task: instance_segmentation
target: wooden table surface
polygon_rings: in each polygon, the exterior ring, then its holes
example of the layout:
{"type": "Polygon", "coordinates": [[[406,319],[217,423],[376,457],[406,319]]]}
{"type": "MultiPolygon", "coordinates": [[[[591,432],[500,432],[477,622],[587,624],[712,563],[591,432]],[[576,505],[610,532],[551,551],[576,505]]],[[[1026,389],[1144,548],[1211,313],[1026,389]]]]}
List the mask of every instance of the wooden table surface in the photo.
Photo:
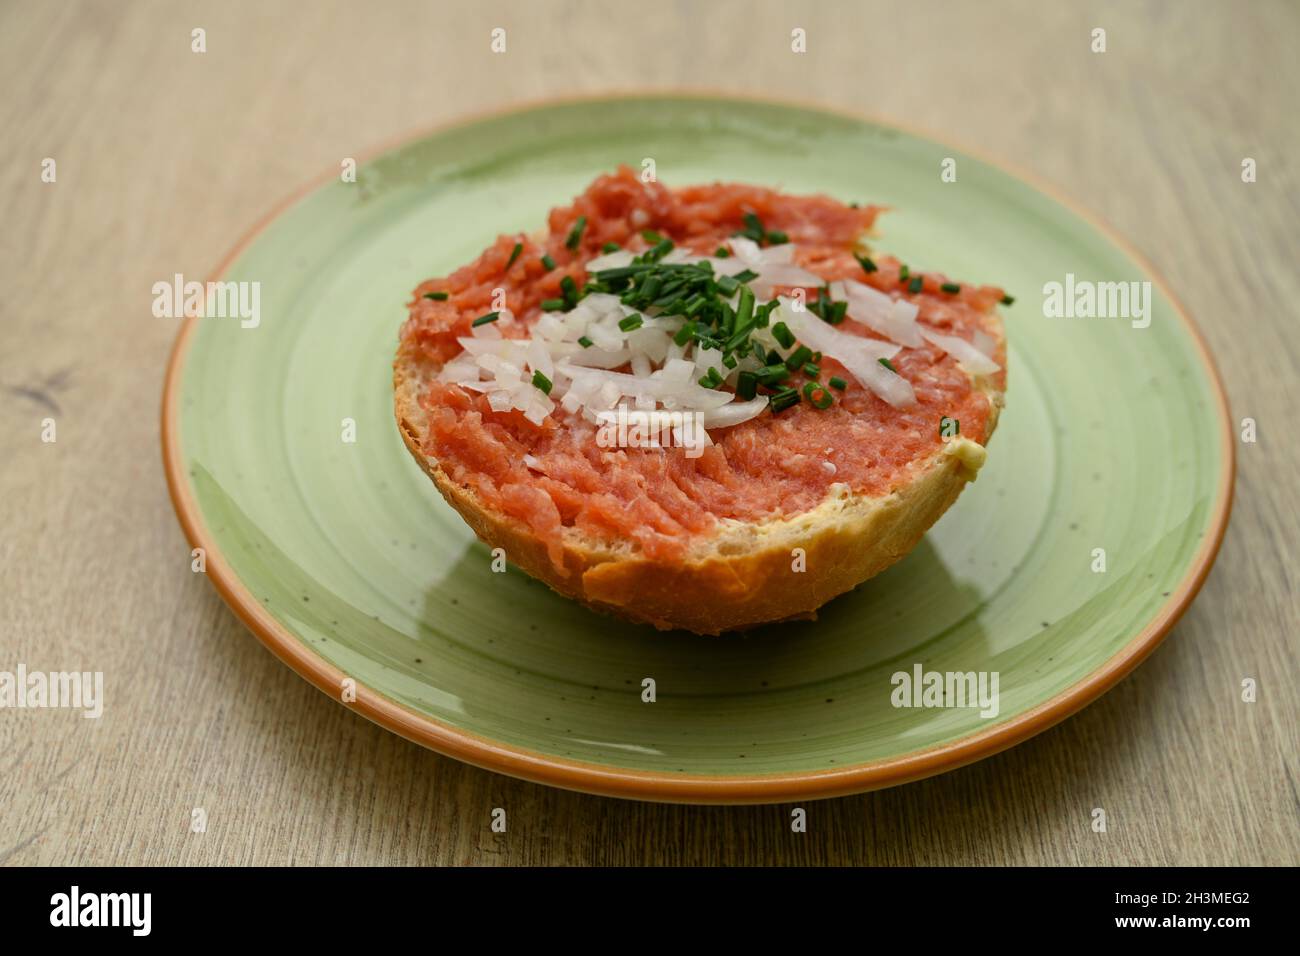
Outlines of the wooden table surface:
{"type": "Polygon", "coordinates": [[[1300,163],[1294,95],[1300,88],[1300,5],[1291,2],[1106,4],[934,3],[366,3],[6,3],[0,9],[0,604],[0,669],[103,670],[108,704],[99,721],[65,710],[0,711],[0,861],[10,864],[698,864],[1294,864],[1300,860],[1297,784],[1297,443],[1291,438],[1300,361],[1300,163]],[[810,805],[808,833],[790,833],[787,807],[703,808],[638,804],[551,790],[464,766],[386,733],[318,692],[268,654],[190,566],[160,468],[157,406],[175,323],[151,316],[151,283],[177,273],[205,275],[255,219],[309,178],[383,141],[444,120],[552,95],[686,86],[805,99],[896,119],[1029,170],[1105,218],[1157,265],[1200,323],[1217,356],[1235,416],[1258,421],[1258,442],[1240,445],[1235,511],[1219,560],[1200,597],[1163,646],[1130,678],[1074,718],[1015,749],[959,771],[888,791],[810,805]],[[489,30],[507,28],[507,54],[489,55],[489,30]],[[507,807],[510,832],[492,834],[489,814],[507,807]],[[789,52],[792,28],[807,30],[808,54],[789,52]],[[1107,29],[1107,53],[1089,51],[1092,28],[1107,29]],[[40,442],[42,418],[56,418],[58,442],[40,442]],[[1091,808],[1107,809],[1108,832],[1091,831],[1091,808]],[[192,808],[206,809],[207,832],[190,832],[192,808]],[[1242,183],[1242,158],[1257,160],[1258,182],[1242,183]],[[1239,699],[1244,677],[1258,680],[1256,703],[1239,699]],[[207,53],[191,52],[192,28],[206,29],[207,53]],[[41,182],[43,158],[56,159],[57,182],[41,182]]]}

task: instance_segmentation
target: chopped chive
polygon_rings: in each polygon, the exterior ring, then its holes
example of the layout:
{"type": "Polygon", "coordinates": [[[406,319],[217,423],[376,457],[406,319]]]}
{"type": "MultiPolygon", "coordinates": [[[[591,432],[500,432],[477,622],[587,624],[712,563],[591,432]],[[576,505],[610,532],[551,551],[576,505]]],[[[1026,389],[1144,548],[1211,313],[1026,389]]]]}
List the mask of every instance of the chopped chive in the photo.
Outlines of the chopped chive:
{"type": "Polygon", "coordinates": [[[554,269],[556,266],[555,262],[549,254],[544,254],[540,260],[545,269],[549,271],[554,269]]]}
{"type": "Polygon", "coordinates": [[[922,291],[923,281],[922,276],[916,276],[911,279],[908,285],[909,291],[913,293],[918,293],[922,291]]]}
{"type": "Polygon", "coordinates": [[[750,239],[756,243],[761,243],[765,235],[765,230],[762,222],[756,214],[752,212],[746,212],[743,216],[743,220],[745,224],[745,228],[736,234],[750,239]]]}
{"type": "Polygon", "coordinates": [[[750,323],[739,324],[736,310],[731,307],[729,303],[712,300],[710,309],[716,309],[718,316],[716,320],[717,327],[722,331],[734,334],[739,334],[740,338],[737,344],[750,332],[750,323]]]}
{"type": "Polygon", "coordinates": [[[735,319],[737,327],[748,328],[752,323],[753,311],[755,300],[753,291],[747,286],[742,286],[740,290],[735,319]]]}
{"type": "Polygon", "coordinates": [[[704,294],[700,293],[696,293],[687,300],[682,307],[684,313],[690,317],[695,317],[701,310],[708,300],[704,294]]]}
{"type": "Polygon", "coordinates": [[[1009,306],[1013,304],[1015,300],[1014,297],[1008,294],[1003,296],[1001,300],[1001,304],[1009,306]]]}
{"type": "Polygon", "coordinates": [[[660,242],[663,238],[659,233],[653,230],[647,229],[640,233],[642,237],[648,244],[652,246],[660,242]]]}
{"type": "Polygon", "coordinates": [[[492,311],[475,319],[471,323],[472,327],[477,327],[497,321],[499,317],[499,311],[492,311]]]}
{"type": "Polygon", "coordinates": [[[909,268],[906,264],[900,265],[899,278],[900,282],[907,280],[909,275],[909,268]]]}
{"type": "Polygon", "coordinates": [[[563,296],[565,302],[571,306],[576,304],[578,297],[578,290],[574,279],[570,276],[565,275],[561,280],[560,286],[563,296]]]}
{"type": "Polygon", "coordinates": [[[521,242],[517,242],[514,246],[510,257],[505,268],[508,271],[513,265],[523,250],[523,245],[521,242]]]}
{"type": "Polygon", "coordinates": [[[897,374],[897,370],[888,358],[883,357],[878,360],[880,364],[890,371],[897,374]]]}
{"type": "Polygon", "coordinates": [[[446,301],[449,297],[449,293],[444,291],[438,291],[436,292],[429,292],[424,294],[422,298],[438,301],[446,301]]]}
{"type": "Polygon", "coordinates": [[[789,238],[786,232],[780,231],[770,231],[766,233],[766,239],[769,245],[777,245],[789,243],[789,238]]]}
{"type": "Polygon", "coordinates": [[[715,258],[722,258],[724,259],[730,257],[730,252],[725,246],[720,246],[716,248],[714,255],[715,258]]]}
{"type": "Polygon", "coordinates": [[[584,349],[590,347],[594,344],[590,338],[584,335],[579,338],[578,342],[584,349]]]}
{"type": "Polygon", "coordinates": [[[646,271],[650,267],[642,264],[623,267],[616,267],[600,270],[596,273],[596,277],[603,281],[611,281],[625,279],[635,276],[646,271]]]}
{"type": "Polygon", "coordinates": [[[664,295],[652,304],[661,308],[661,314],[666,315],[679,315],[683,314],[682,307],[683,298],[680,294],[664,295]]]}
{"type": "Polygon", "coordinates": [[[874,261],[868,257],[854,253],[854,257],[863,269],[864,273],[869,274],[878,271],[878,268],[874,261]]]}
{"type": "Polygon", "coordinates": [[[798,403],[800,400],[799,391],[793,388],[786,388],[779,391],[772,396],[769,403],[769,407],[773,413],[778,413],[798,403]]]}
{"type": "Polygon", "coordinates": [[[535,370],[532,377],[532,384],[544,393],[549,395],[553,387],[553,383],[541,372],[535,370]]]}
{"type": "Polygon", "coordinates": [[[571,230],[566,240],[566,247],[571,250],[576,250],[580,244],[581,238],[587,224],[587,218],[584,216],[579,216],[571,230]]]}
{"type": "Polygon", "coordinates": [[[833,376],[827,381],[830,386],[839,390],[844,390],[847,386],[847,382],[843,379],[837,376],[833,376]]]}
{"type": "Polygon", "coordinates": [[[940,288],[943,292],[953,294],[959,293],[961,289],[960,284],[948,282],[941,284],[940,288]]]}
{"type": "Polygon", "coordinates": [[[833,402],[833,397],[830,392],[818,383],[814,382],[807,382],[802,389],[803,397],[807,399],[815,408],[823,410],[829,407],[833,402]],[[814,394],[821,396],[814,399],[814,394]]]}
{"type": "Polygon", "coordinates": [[[704,375],[697,381],[701,386],[712,389],[723,383],[721,375],[715,367],[710,367],[704,375]]]}
{"type": "MultiPolygon", "coordinates": [[[[813,379],[821,376],[820,354],[801,344],[786,323],[778,323],[774,334],[782,349],[768,349],[751,337],[755,329],[769,327],[780,300],[775,299],[760,303],[749,283],[758,276],[748,269],[730,277],[716,273],[710,262],[680,263],[662,261],[674,243],[661,236],[654,246],[632,259],[630,265],[598,270],[585,278],[562,274],[559,279],[560,297],[544,300],[541,307],[548,312],[573,310],[584,296],[596,292],[615,295],[629,314],[618,318],[621,332],[630,332],[646,327],[647,310],[658,316],[681,316],[684,320],[671,338],[680,349],[695,343],[699,349],[718,350],[717,375],[706,376],[705,382],[715,389],[723,384],[729,369],[740,370],[740,360],[754,355],[759,370],[750,372],[757,383],[775,392],[786,388],[781,383],[800,370],[813,379]]],[[[842,321],[846,316],[847,302],[834,302],[825,284],[808,308],[830,323],[842,321]]],[[[549,256],[542,255],[541,263],[555,265],[549,256]]],[[[658,235],[647,230],[643,237],[648,241],[658,235]]]]}
{"type": "Polygon", "coordinates": [[[617,251],[621,248],[617,242],[607,241],[601,246],[601,251],[606,254],[617,251]]]}
{"type": "Polygon", "coordinates": [[[673,250],[675,244],[670,240],[665,238],[659,241],[647,254],[657,261],[673,250]]]}
{"type": "Polygon", "coordinates": [[[746,400],[752,400],[756,395],[758,380],[757,376],[751,371],[743,371],[739,373],[736,386],[736,393],[739,398],[746,400]]]}

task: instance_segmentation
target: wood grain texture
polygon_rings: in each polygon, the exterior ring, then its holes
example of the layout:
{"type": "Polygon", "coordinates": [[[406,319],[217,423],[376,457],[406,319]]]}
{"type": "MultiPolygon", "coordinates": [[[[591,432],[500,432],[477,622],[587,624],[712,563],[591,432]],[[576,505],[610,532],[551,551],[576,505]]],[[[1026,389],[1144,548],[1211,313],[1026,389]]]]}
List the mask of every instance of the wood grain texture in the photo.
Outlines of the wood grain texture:
{"type": "Polygon", "coordinates": [[[242,1],[217,4],[131,3],[4,4],[0,12],[0,537],[0,666],[105,671],[108,707],[97,722],[68,711],[0,711],[0,862],[11,864],[700,864],[1294,864],[1300,861],[1297,785],[1297,445],[1290,436],[1300,361],[1300,129],[1294,121],[1300,7],[1293,3],[784,3],[311,3],[296,7],[242,1]],[[1235,415],[1258,420],[1259,442],[1241,446],[1235,514],[1216,569],[1167,644],[1119,687],[1063,725],[995,758],[913,786],[810,805],[808,833],[789,833],[789,807],[699,808],[634,804],[550,790],[463,766],[389,735],[320,694],[262,650],[190,564],[160,473],[157,408],[174,323],[150,316],[150,284],[173,273],[206,274],[253,221],[308,178],[382,141],[453,117],[541,97],[590,91],[670,88],[682,84],[799,98],[899,119],[1031,171],[1099,214],[1156,263],[1202,326],[1218,357],[1235,415]],[[488,31],[507,27],[508,54],[489,55],[488,31]],[[788,52],[792,27],[807,29],[809,54],[788,52]],[[1108,53],[1088,51],[1092,27],[1108,29],[1108,53]],[[1259,680],[1258,703],[1240,702],[1241,678],[1259,680]],[[507,808],[509,833],[491,834],[490,811],[507,808]],[[191,28],[206,28],[208,53],[190,53],[191,28]],[[40,442],[40,420],[57,418],[58,443],[40,442]],[[1090,831],[1091,807],[1109,812],[1108,833],[1090,831]],[[207,833],[189,832],[191,808],[206,808],[207,833]],[[57,159],[57,184],[40,182],[42,158],[57,159]],[[1241,182],[1240,161],[1257,159],[1258,183],[1241,182]]]}

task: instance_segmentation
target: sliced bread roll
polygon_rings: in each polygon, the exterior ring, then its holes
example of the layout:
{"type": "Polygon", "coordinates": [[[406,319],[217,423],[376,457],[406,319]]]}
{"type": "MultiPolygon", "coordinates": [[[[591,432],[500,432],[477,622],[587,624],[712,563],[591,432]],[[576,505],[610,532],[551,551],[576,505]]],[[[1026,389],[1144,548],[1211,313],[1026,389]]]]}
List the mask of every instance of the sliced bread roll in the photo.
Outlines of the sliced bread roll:
{"type": "MultiPolygon", "coordinates": [[[[843,206],[823,197],[789,197],[753,187],[712,187],[742,196],[709,194],[701,186],[675,193],[639,183],[624,170],[596,182],[573,206],[555,210],[547,233],[503,238],[470,267],[417,288],[394,365],[395,413],[404,443],[447,501],[489,547],[502,548],[512,564],[586,606],[652,625],[710,634],[814,615],[818,608],[906,555],[977,474],[1003,403],[1005,344],[995,287],[958,286],[931,272],[914,278],[895,259],[866,260],[858,243],[876,210],[843,206]],[[675,277],[678,264],[736,273],[736,257],[758,266],[757,301],[776,302],[752,336],[767,368],[787,357],[801,358],[775,325],[804,329],[828,350],[761,391],[770,406],[736,425],[708,430],[708,448],[595,448],[597,406],[609,407],[597,387],[635,389],[663,348],[656,332],[678,339],[687,319],[613,302],[615,295],[592,293],[619,319],[622,347],[641,357],[609,374],[568,364],[590,357],[590,336],[573,334],[601,323],[612,334],[612,318],[578,319],[577,296],[557,309],[553,296],[593,280],[600,288],[628,281],[617,263],[633,257],[675,277]],[[854,336],[895,356],[865,370],[861,359],[838,361],[842,336],[854,336]],[[860,313],[886,296],[907,306],[902,326],[860,313]],[[800,392],[796,408],[772,411],[788,388],[800,392]],[[836,316],[833,296],[817,288],[838,289],[850,307],[836,316]],[[691,214],[717,226],[712,231],[683,223],[691,214]],[[611,242],[632,255],[609,259],[611,242]],[[749,230],[748,237],[727,235],[735,224],[749,230]],[[590,405],[576,401],[583,378],[590,405]],[[503,294],[508,308],[487,311],[503,294]],[[733,253],[718,259],[714,242],[733,253]]],[[[742,356],[735,369],[716,362],[716,392],[737,409],[746,400],[725,395],[760,361],[742,356]]],[[[674,358],[708,367],[707,336],[674,358]]],[[[742,291],[721,311],[724,330],[745,302],[742,291]]],[[[688,388],[667,402],[721,401],[688,388]]],[[[636,405],[628,391],[618,403],[636,405]]]]}

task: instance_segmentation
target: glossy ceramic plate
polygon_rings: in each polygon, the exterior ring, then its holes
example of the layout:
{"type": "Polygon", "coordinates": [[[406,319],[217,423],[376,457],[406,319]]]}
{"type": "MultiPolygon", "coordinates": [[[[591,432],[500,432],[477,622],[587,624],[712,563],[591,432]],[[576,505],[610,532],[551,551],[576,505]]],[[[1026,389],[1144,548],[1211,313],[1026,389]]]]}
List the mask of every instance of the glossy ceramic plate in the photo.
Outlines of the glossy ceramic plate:
{"type": "Polygon", "coordinates": [[[695,96],[559,102],[476,120],[418,138],[361,164],[355,183],[332,176],[267,219],[218,270],[225,279],[260,284],[260,323],[247,329],[235,318],[189,319],[179,335],[163,400],[164,455],[174,501],[191,542],[206,549],[208,575],[243,620],[284,661],[338,700],[356,693],[344,704],[412,740],[477,765],[559,786],[638,798],[706,802],[776,801],[842,794],[915,779],[986,756],[1046,728],[1101,694],[1152,650],[1195,594],[1212,561],[1229,512],[1234,452],[1222,390],[1197,332],[1146,266],[1095,224],[1015,176],[952,148],[875,122],[787,105],[695,96]],[[651,158],[668,185],[729,179],[888,205],[877,248],[966,281],[998,283],[1020,297],[1005,313],[1010,346],[1008,399],[984,471],[906,560],[825,607],[820,619],[715,639],[632,626],[585,610],[514,569],[494,574],[490,556],[406,453],[392,417],[391,360],[411,288],[470,260],[499,234],[533,229],[602,171],[651,158]],[[1042,288],[1071,274],[1078,281],[1151,282],[1150,326],[1120,318],[1045,318],[1042,288]],[[924,672],[998,674],[997,715],[969,707],[898,707],[894,674],[924,672]],[[941,181],[943,159],[956,159],[957,182],[941,181]],[[655,680],[656,701],[643,702],[644,679],[655,680]]]}

